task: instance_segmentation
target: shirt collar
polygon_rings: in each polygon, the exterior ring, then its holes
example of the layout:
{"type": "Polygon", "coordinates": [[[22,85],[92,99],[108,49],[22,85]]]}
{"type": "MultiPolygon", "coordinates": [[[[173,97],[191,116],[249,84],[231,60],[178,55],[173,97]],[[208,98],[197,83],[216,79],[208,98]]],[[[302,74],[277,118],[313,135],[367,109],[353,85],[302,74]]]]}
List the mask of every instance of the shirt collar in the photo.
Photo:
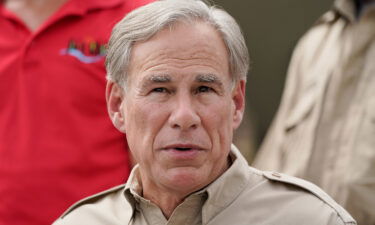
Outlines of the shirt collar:
{"type": "Polygon", "coordinates": [[[335,0],[333,8],[337,13],[347,19],[351,22],[354,22],[364,15],[367,11],[374,10],[375,8],[375,3],[371,3],[363,5],[359,1],[353,0],[335,0]]]}
{"type": "Polygon", "coordinates": [[[217,179],[206,188],[208,194],[208,198],[203,208],[202,216],[202,220],[203,224],[207,223],[224,209],[228,207],[237,197],[250,183],[250,175],[251,175],[248,171],[249,167],[247,162],[238,149],[232,144],[230,155],[232,162],[232,164],[229,169],[225,172],[217,179]]]}
{"type": "Polygon", "coordinates": [[[140,181],[139,177],[138,179],[139,173],[139,166],[138,164],[134,166],[129,176],[127,183],[125,184],[124,193],[125,196],[127,200],[130,204],[132,208],[133,212],[133,216],[134,215],[134,211],[136,208],[137,198],[141,198],[142,192],[142,187],[140,181]]]}
{"type": "MultiPolygon", "coordinates": [[[[75,15],[83,15],[87,12],[91,10],[98,9],[115,7],[120,5],[123,4],[129,4],[129,7],[134,8],[135,3],[127,3],[123,0],[67,0],[58,11],[57,14],[62,15],[72,14],[75,15]]],[[[0,10],[4,11],[5,7],[3,6],[4,2],[4,0],[0,0],[0,10]]],[[[144,2],[147,3],[147,1],[144,2]]],[[[132,2],[134,1],[129,1],[132,2]]]]}
{"type": "MultiPolygon", "coordinates": [[[[34,32],[34,35],[36,35],[47,27],[59,20],[65,17],[74,15],[77,16],[83,16],[89,12],[96,9],[107,9],[122,6],[120,5],[125,4],[131,9],[135,7],[134,1],[114,0],[67,0],[45,23],[34,32]]],[[[19,20],[17,16],[11,12],[6,9],[3,4],[3,1],[0,0],[0,15],[6,18],[11,19],[23,24],[23,22],[19,20]]],[[[142,0],[146,3],[147,3],[147,0],[142,0]]]]}
{"type": "Polygon", "coordinates": [[[334,7],[333,5],[334,10],[338,12],[339,14],[347,19],[352,22],[354,22],[356,19],[356,5],[354,0],[335,0],[334,3],[334,7]]]}
{"type": "Polygon", "coordinates": [[[98,9],[102,9],[115,7],[125,3],[125,1],[123,0],[68,0],[57,13],[55,17],[62,17],[68,15],[83,15],[87,13],[92,10],[98,9]]]}

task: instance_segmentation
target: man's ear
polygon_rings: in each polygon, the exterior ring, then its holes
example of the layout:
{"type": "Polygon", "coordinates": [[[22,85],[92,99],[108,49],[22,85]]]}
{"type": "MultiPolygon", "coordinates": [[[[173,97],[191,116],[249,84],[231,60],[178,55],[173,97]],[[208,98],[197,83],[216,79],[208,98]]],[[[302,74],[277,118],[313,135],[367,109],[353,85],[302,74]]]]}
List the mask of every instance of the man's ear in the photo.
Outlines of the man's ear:
{"type": "Polygon", "coordinates": [[[117,129],[122,132],[125,133],[125,119],[123,110],[122,112],[122,107],[124,99],[124,95],[123,90],[119,85],[111,81],[108,81],[106,87],[106,93],[107,109],[112,122],[117,129]]]}
{"type": "Polygon", "coordinates": [[[245,108],[245,97],[246,81],[242,80],[241,80],[236,83],[232,93],[232,99],[234,103],[235,108],[233,118],[233,125],[234,129],[237,129],[241,123],[243,116],[245,108]]]}

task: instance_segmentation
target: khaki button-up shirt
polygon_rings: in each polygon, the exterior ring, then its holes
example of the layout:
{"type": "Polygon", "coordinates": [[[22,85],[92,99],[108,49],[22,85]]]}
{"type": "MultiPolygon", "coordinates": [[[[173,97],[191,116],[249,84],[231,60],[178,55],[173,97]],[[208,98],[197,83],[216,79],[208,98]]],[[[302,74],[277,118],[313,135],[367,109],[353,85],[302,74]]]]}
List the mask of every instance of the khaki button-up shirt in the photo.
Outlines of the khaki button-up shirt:
{"type": "Polygon", "coordinates": [[[179,225],[183,224],[196,225],[202,224],[202,208],[204,203],[207,198],[207,194],[206,190],[202,190],[198,192],[192,194],[185,199],[174,211],[170,218],[167,220],[164,216],[160,208],[151,201],[146,199],[141,196],[142,190],[142,186],[141,181],[139,177],[138,169],[137,166],[128,181],[130,185],[129,189],[125,193],[130,200],[134,203],[135,213],[133,221],[133,225],[142,225],[146,224],[153,225],[179,225]]]}
{"type": "Polygon", "coordinates": [[[212,225],[298,225],[352,225],[356,224],[349,214],[322,191],[314,185],[305,181],[282,174],[269,172],[262,172],[248,166],[246,161],[237,149],[233,146],[230,155],[233,162],[229,169],[216,180],[205,188],[188,196],[184,202],[176,208],[169,220],[165,219],[158,207],[139,195],[140,185],[137,181],[137,167],[134,168],[127,184],[112,189],[81,201],[74,205],[56,221],[53,225],[76,225],[80,224],[101,225],[117,225],[130,224],[137,225],[166,224],[193,225],[197,224],[212,225]],[[195,209],[189,209],[190,205],[195,209]],[[187,216],[183,214],[187,211],[187,216]]]}
{"type": "Polygon", "coordinates": [[[271,127],[253,164],[256,168],[268,170],[276,170],[311,181],[321,187],[353,215],[360,225],[375,225],[375,219],[375,11],[373,7],[363,11],[359,18],[356,18],[354,1],[348,0],[335,0],[334,9],[324,15],[317,23],[301,40],[295,50],[289,69],[285,89],[280,107],[271,127]]]}

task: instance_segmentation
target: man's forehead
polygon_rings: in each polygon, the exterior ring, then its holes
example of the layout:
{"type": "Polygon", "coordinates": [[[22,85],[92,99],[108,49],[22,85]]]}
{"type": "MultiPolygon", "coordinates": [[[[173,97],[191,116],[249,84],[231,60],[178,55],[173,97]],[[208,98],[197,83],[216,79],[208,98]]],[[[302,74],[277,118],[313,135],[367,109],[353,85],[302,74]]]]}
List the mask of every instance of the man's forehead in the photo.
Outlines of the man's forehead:
{"type": "Polygon", "coordinates": [[[165,29],[158,32],[148,40],[135,42],[132,48],[131,54],[130,67],[137,67],[143,70],[147,70],[161,64],[171,64],[175,67],[184,67],[195,64],[207,64],[212,67],[216,67],[222,69],[228,62],[228,53],[225,45],[221,37],[215,29],[205,23],[193,23],[191,24],[177,23],[173,30],[165,29]]]}

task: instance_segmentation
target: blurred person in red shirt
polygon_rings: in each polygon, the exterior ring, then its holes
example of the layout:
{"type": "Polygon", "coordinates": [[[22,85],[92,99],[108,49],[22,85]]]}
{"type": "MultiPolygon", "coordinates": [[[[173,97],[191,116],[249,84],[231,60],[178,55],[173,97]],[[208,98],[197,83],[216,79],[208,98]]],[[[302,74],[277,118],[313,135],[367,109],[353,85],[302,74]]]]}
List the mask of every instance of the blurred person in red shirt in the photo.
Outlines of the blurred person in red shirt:
{"type": "Polygon", "coordinates": [[[0,188],[0,225],[40,225],[49,224],[72,203],[81,198],[124,182],[130,171],[129,155],[125,136],[115,129],[108,117],[105,104],[105,75],[104,60],[107,41],[114,24],[132,9],[152,1],[150,0],[6,0],[0,2],[0,188]]]}

